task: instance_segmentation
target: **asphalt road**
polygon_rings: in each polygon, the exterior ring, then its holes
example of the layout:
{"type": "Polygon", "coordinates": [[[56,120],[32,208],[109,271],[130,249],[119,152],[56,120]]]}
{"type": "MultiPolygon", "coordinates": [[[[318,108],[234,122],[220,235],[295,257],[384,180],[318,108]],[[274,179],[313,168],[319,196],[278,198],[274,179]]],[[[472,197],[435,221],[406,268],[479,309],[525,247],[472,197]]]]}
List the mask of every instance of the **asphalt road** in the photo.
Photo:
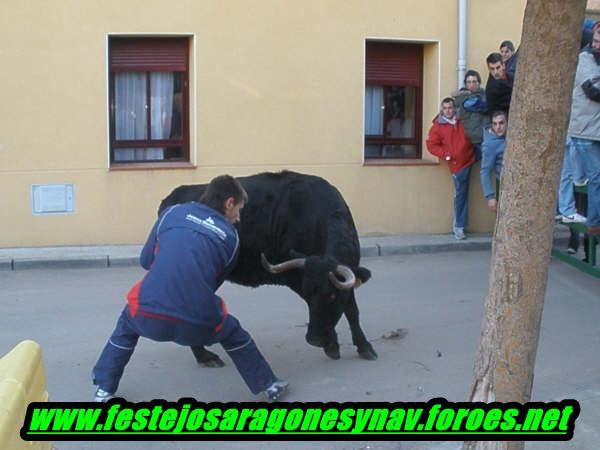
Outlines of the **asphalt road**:
{"type": "MultiPolygon", "coordinates": [[[[486,251],[410,255],[362,260],[373,272],[373,278],[357,291],[362,327],[380,356],[376,361],[360,360],[352,344],[349,329],[343,318],[338,327],[342,358],[335,362],[304,341],[308,314],[304,302],[287,288],[274,287],[248,288],[227,284],[220,291],[231,311],[250,332],[278,375],[292,383],[288,401],[423,401],[440,396],[452,401],[464,401],[471,381],[474,354],[478,343],[483,302],[487,291],[490,252],[486,251]],[[383,337],[400,328],[402,332],[398,338],[383,337]]],[[[51,269],[0,272],[0,354],[4,354],[23,339],[33,339],[42,346],[50,396],[53,401],[89,401],[93,395],[90,372],[124,304],[124,294],[143,274],[141,269],[126,267],[103,269],[51,269]]],[[[575,398],[581,402],[582,412],[576,423],[575,439],[567,443],[529,443],[527,449],[595,449],[600,441],[600,336],[597,325],[600,320],[600,282],[558,261],[551,263],[534,386],[534,400],[545,401],[575,398]]],[[[168,343],[156,343],[142,339],[125,373],[118,393],[131,401],[193,397],[201,401],[255,401],[220,346],[211,347],[228,363],[223,369],[208,369],[197,366],[189,349],[168,343]]],[[[234,443],[210,442],[55,442],[57,450],[78,449],[265,449],[458,449],[459,443],[372,442],[234,443]]]]}

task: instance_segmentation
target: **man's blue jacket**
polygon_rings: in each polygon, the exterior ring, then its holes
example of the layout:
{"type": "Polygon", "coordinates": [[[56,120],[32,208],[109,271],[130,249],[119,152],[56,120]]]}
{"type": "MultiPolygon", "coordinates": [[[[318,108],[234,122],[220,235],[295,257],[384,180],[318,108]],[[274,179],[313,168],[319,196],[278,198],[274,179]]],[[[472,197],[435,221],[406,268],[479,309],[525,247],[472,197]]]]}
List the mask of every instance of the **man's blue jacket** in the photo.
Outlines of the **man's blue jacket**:
{"type": "Polygon", "coordinates": [[[239,247],[239,238],[235,227],[219,212],[201,203],[191,202],[172,206],[163,212],[153,227],[140,255],[141,265],[148,270],[146,276],[131,289],[127,297],[132,316],[139,314],[164,319],[181,320],[192,323],[214,327],[218,330],[227,315],[225,304],[215,293],[235,264],[239,247]]]}

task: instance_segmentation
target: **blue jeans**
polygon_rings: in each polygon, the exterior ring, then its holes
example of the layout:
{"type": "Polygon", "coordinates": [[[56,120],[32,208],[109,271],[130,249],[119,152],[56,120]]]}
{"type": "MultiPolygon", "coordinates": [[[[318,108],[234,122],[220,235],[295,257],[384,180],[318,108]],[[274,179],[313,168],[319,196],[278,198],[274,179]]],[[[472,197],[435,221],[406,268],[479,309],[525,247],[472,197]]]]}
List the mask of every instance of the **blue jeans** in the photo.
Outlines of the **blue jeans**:
{"type": "Polygon", "coordinates": [[[469,166],[456,173],[452,174],[452,178],[454,182],[455,189],[454,206],[453,228],[465,228],[467,224],[468,212],[468,197],[471,167],[473,166],[469,166]]]}
{"type": "Polygon", "coordinates": [[[239,322],[235,317],[228,315],[221,329],[217,334],[212,327],[204,326],[181,321],[175,322],[136,315],[134,318],[129,314],[129,309],[126,305],[119,318],[112,334],[104,348],[92,372],[93,383],[108,392],[112,393],[116,392],[125,367],[131,357],[140,336],[156,341],[165,342],[174,342],[184,346],[201,345],[209,345],[219,342],[231,358],[240,374],[253,394],[257,394],[263,391],[275,381],[276,377],[249,334],[242,328],[239,322]]]}
{"type": "Polygon", "coordinates": [[[576,153],[583,163],[584,176],[588,178],[587,193],[587,226],[600,226],[600,142],[585,139],[581,139],[572,137],[572,143],[576,153]]]}
{"type": "Polygon", "coordinates": [[[562,167],[558,195],[558,213],[564,216],[571,216],[577,212],[574,196],[573,185],[574,179],[579,179],[583,178],[581,171],[577,175],[575,168],[577,167],[581,167],[578,156],[571,138],[567,138],[562,167]]]}
{"type": "Polygon", "coordinates": [[[480,171],[480,175],[483,193],[486,199],[493,198],[495,193],[495,189],[493,185],[491,174],[494,170],[496,177],[499,181],[502,167],[504,148],[500,151],[497,152],[487,146],[487,151],[482,153],[482,161],[480,171]]]}

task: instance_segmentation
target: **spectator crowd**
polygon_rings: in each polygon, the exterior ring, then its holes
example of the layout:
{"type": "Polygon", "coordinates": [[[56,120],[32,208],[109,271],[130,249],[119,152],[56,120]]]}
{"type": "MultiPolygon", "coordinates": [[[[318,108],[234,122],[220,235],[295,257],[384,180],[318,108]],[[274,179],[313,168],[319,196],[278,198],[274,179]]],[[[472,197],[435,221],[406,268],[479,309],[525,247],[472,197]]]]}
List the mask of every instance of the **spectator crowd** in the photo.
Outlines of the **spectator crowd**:
{"type": "MultiPolygon", "coordinates": [[[[511,41],[505,40],[499,46],[499,52],[490,53],[486,59],[488,74],[486,85],[482,87],[481,75],[475,70],[469,70],[465,73],[463,87],[442,100],[440,112],[433,119],[426,142],[428,151],[447,163],[455,188],[453,218],[453,230],[455,238],[459,240],[465,239],[468,213],[468,196],[472,166],[480,160],[480,177],[483,194],[488,207],[492,211],[497,211],[498,191],[506,140],[512,91],[520,54],[511,41]]],[[[570,117],[559,189],[556,219],[564,223],[584,223],[587,235],[600,235],[600,23],[585,19],[572,97],[570,117]],[[575,204],[574,186],[587,186],[587,205],[578,211],[575,204]]],[[[579,240],[577,233],[573,230],[569,246],[569,253],[576,253],[579,240]]]]}

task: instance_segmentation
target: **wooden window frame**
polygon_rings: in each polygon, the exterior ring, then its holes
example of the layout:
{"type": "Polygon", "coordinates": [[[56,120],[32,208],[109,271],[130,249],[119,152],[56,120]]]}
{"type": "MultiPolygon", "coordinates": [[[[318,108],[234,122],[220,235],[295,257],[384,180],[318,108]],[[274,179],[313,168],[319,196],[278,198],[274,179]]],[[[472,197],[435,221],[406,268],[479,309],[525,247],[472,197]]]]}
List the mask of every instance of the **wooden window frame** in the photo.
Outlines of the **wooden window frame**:
{"type": "Polygon", "coordinates": [[[390,73],[371,78],[369,74],[369,69],[366,70],[365,82],[365,86],[382,86],[384,89],[384,99],[386,99],[389,87],[395,86],[400,87],[415,87],[415,104],[414,111],[413,138],[393,138],[385,136],[385,128],[386,120],[389,116],[388,110],[384,111],[384,117],[383,121],[384,127],[382,136],[368,135],[365,134],[364,147],[368,145],[414,145],[416,149],[416,156],[401,157],[394,155],[388,155],[368,156],[364,154],[365,161],[379,160],[384,159],[394,160],[403,159],[409,159],[413,160],[422,158],[422,130],[423,76],[423,45],[418,44],[383,41],[367,41],[365,58],[366,64],[372,63],[369,59],[369,48],[382,46],[411,46],[416,47],[417,57],[416,62],[418,65],[416,73],[412,73],[405,79],[401,73],[390,73]]]}
{"type": "Polygon", "coordinates": [[[190,142],[190,109],[189,86],[190,75],[189,66],[189,55],[190,41],[189,37],[169,36],[162,37],[122,36],[109,36],[109,136],[110,142],[109,159],[110,169],[171,168],[180,168],[191,167],[190,142]],[[115,95],[115,74],[119,72],[136,72],[145,74],[147,106],[146,110],[146,140],[116,140],[115,95]],[[152,139],[151,132],[152,99],[151,92],[150,74],[156,72],[173,72],[179,74],[183,74],[182,79],[181,139],[152,139]],[[171,63],[167,60],[153,62],[149,59],[143,60],[132,57],[129,64],[126,56],[119,59],[117,68],[113,60],[113,46],[116,41],[130,44],[133,50],[128,53],[134,53],[136,44],[139,44],[142,48],[148,44],[159,43],[175,42],[180,46],[185,46],[185,52],[178,62],[171,63]],[[168,148],[179,147],[183,148],[183,155],[178,158],[172,158],[161,160],[147,160],[115,161],[115,149],[124,148],[147,148],[149,147],[161,147],[168,148]]]}

